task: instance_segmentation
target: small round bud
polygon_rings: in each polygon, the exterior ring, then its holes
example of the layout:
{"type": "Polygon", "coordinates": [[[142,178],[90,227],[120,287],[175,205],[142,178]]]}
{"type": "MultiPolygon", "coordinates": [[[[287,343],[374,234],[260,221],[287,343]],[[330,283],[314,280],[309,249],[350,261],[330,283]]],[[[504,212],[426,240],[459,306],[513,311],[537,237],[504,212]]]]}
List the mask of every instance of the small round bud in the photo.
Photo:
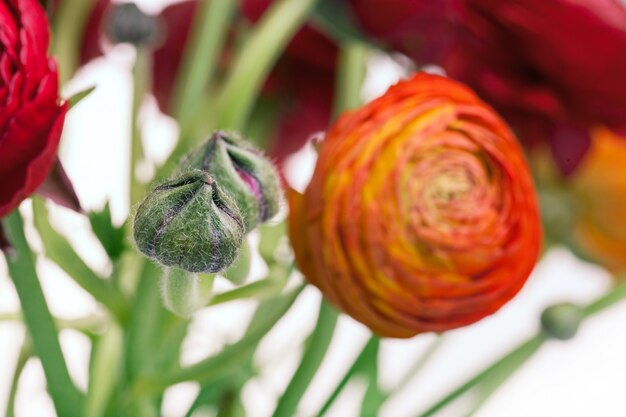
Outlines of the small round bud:
{"type": "Polygon", "coordinates": [[[207,173],[195,170],[187,173],[173,180],[156,187],[139,206],[134,221],[134,237],[138,248],[142,253],[166,266],[177,267],[190,272],[218,272],[229,266],[237,256],[242,242],[244,229],[241,214],[235,202],[207,173]]]}
{"type": "Polygon", "coordinates": [[[279,210],[281,202],[281,193],[278,176],[275,167],[262,153],[235,133],[216,131],[208,141],[191,152],[181,163],[179,171],[184,172],[194,169],[199,169],[208,173],[226,190],[231,194],[236,201],[243,215],[246,232],[250,231],[259,224],[272,218],[279,210]]]}
{"type": "Polygon", "coordinates": [[[577,305],[570,303],[562,303],[546,308],[541,316],[541,323],[544,333],[553,338],[561,340],[568,340],[574,337],[583,318],[582,309],[577,305]]]}
{"type": "Polygon", "coordinates": [[[160,30],[160,25],[157,18],[146,14],[139,9],[135,3],[130,2],[112,6],[105,21],[107,37],[114,43],[129,43],[136,46],[145,46],[155,43],[159,36],[160,30]]]}

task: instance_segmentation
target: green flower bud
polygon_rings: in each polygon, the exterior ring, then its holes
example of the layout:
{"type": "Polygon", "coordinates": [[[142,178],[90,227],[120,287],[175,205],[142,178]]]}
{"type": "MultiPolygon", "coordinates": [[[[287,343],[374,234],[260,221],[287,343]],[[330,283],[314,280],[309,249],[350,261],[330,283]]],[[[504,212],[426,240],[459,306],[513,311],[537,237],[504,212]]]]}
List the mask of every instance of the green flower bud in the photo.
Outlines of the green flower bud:
{"type": "Polygon", "coordinates": [[[541,323],[544,333],[553,338],[561,340],[568,340],[574,337],[583,318],[583,313],[581,307],[570,303],[563,303],[546,308],[541,316],[541,323]]]}
{"type": "Polygon", "coordinates": [[[134,221],[134,237],[138,248],[142,253],[166,266],[177,267],[190,272],[217,272],[229,266],[237,256],[242,242],[244,230],[241,214],[234,200],[205,172],[195,170],[156,187],[139,206],[134,221]]]}
{"type": "Polygon", "coordinates": [[[105,30],[108,37],[113,43],[129,43],[136,46],[145,46],[155,44],[161,35],[162,28],[156,17],[145,14],[135,3],[129,2],[111,6],[105,18],[105,30]]]}
{"type": "Polygon", "coordinates": [[[199,169],[208,173],[226,190],[231,194],[236,201],[243,215],[246,233],[259,224],[272,218],[279,210],[281,202],[281,192],[278,176],[274,166],[261,152],[245,141],[237,133],[216,131],[208,141],[190,153],[181,163],[179,171],[184,172],[194,169],[199,169]]]}

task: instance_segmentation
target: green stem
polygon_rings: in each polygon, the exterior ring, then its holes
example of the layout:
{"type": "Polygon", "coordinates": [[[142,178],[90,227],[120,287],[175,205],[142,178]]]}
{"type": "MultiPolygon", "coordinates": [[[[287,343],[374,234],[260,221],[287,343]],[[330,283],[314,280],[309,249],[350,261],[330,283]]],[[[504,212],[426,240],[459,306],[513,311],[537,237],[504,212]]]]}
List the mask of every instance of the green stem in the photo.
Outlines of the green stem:
{"type": "Polygon", "coordinates": [[[221,94],[218,99],[218,109],[217,128],[224,129],[242,130],[264,81],[281,53],[295,33],[303,24],[316,4],[317,0],[281,0],[274,3],[268,10],[258,24],[243,49],[238,55],[227,79],[221,94]]]}
{"type": "Polygon", "coordinates": [[[22,372],[25,366],[32,355],[32,348],[31,343],[27,334],[20,350],[14,373],[12,380],[6,408],[6,417],[15,417],[15,402],[18,389],[19,380],[22,372]]]}
{"type": "Polygon", "coordinates": [[[286,294],[267,301],[258,308],[245,336],[238,342],[225,348],[218,354],[205,359],[194,365],[184,368],[155,374],[151,374],[137,380],[134,389],[136,395],[144,395],[148,393],[158,393],[171,385],[187,381],[195,381],[205,384],[230,374],[239,369],[242,364],[247,363],[260,341],[283,316],[288,310],[302,290],[303,285],[286,294]]]}
{"type": "Polygon", "coordinates": [[[368,55],[368,49],[365,44],[354,42],[349,42],[342,47],[339,57],[337,77],[337,90],[335,94],[335,104],[334,102],[335,116],[344,111],[358,107],[362,103],[361,94],[362,86],[366,71],[366,63],[368,55]]]}
{"type": "MultiPolygon", "coordinates": [[[[456,399],[480,383],[484,388],[481,396],[470,412],[469,417],[477,412],[480,408],[500,386],[518,370],[543,344],[547,340],[545,335],[541,330],[537,335],[518,346],[512,351],[480,373],[457,388],[426,411],[419,417],[430,417],[456,399]]],[[[596,300],[583,307],[583,317],[588,318],[626,299],[626,282],[617,286],[596,300]]]]}
{"type": "Polygon", "coordinates": [[[118,383],[122,368],[119,364],[123,363],[122,359],[123,351],[123,334],[121,328],[114,324],[93,341],[89,372],[89,383],[86,401],[85,417],[101,417],[105,416],[107,408],[118,383]]]}
{"type": "Polygon", "coordinates": [[[89,268],[62,235],[61,235],[49,224],[48,213],[43,200],[34,197],[33,202],[34,222],[43,243],[45,255],[62,269],[83,289],[106,307],[120,322],[125,319],[127,311],[127,304],[123,295],[112,283],[99,276],[89,268]]]}
{"type": "Polygon", "coordinates": [[[35,268],[33,255],[25,238],[22,218],[17,210],[4,219],[3,224],[10,240],[16,251],[16,255],[7,259],[10,274],[18,294],[24,315],[25,320],[33,342],[34,351],[40,359],[48,384],[49,392],[58,414],[62,416],[73,417],[79,417],[83,415],[83,396],[71,381],[58,339],[56,327],[47,305],[35,268]]]}
{"type": "Polygon", "coordinates": [[[531,338],[517,347],[512,351],[481,372],[458,387],[435,404],[419,416],[422,417],[430,417],[434,415],[446,406],[467,392],[478,384],[490,378],[499,368],[511,366],[512,363],[524,362],[532,356],[546,340],[544,336],[540,335],[531,338]]]}
{"type": "Polygon", "coordinates": [[[376,362],[376,354],[378,351],[379,339],[373,335],[367,342],[360,353],[355,360],[352,365],[344,375],[331,394],[327,399],[316,415],[319,417],[323,417],[350,380],[353,377],[361,371],[363,365],[372,361],[376,362]]]}
{"type": "Polygon", "coordinates": [[[144,192],[145,184],[141,183],[137,178],[136,173],[137,164],[143,157],[142,134],[139,122],[139,114],[147,92],[150,87],[151,51],[144,48],[137,48],[136,53],[136,60],[132,71],[133,79],[133,94],[132,101],[131,130],[132,134],[131,139],[130,165],[129,179],[130,177],[130,206],[132,207],[140,201],[144,192]]]}
{"type": "Polygon", "coordinates": [[[178,268],[166,268],[163,272],[160,283],[161,289],[161,296],[165,306],[169,310],[180,317],[187,318],[191,317],[195,312],[208,303],[211,296],[215,275],[211,274],[197,274],[188,272],[178,268]]]}
{"type": "Polygon", "coordinates": [[[403,389],[407,386],[410,381],[414,379],[428,362],[440,348],[442,346],[445,339],[442,335],[437,335],[437,337],[428,347],[425,352],[421,355],[402,379],[395,387],[391,392],[387,394],[387,398],[392,392],[397,392],[403,389]]]}
{"type": "MultiPolygon", "coordinates": [[[[67,320],[55,318],[55,325],[61,330],[66,329],[70,329],[78,331],[87,335],[102,332],[109,323],[106,317],[94,315],[75,319],[67,320]]],[[[0,322],[3,321],[22,322],[24,319],[22,314],[17,312],[13,312],[11,313],[6,313],[0,314],[0,322]]]]}
{"type": "MultiPolygon", "coordinates": [[[[185,130],[190,118],[214,74],[230,27],[230,23],[235,10],[236,0],[223,0],[219,1],[203,1],[193,24],[191,39],[186,49],[177,80],[174,97],[174,113],[180,124],[182,130],[185,130]]],[[[184,133],[181,138],[185,138],[184,133]]]]}
{"type": "Polygon", "coordinates": [[[583,317],[588,318],[626,299],[626,282],[624,282],[624,276],[616,278],[623,283],[617,285],[603,296],[583,307],[583,317]]]}
{"type": "MultiPolygon", "coordinates": [[[[320,365],[330,344],[337,320],[338,314],[324,299],[321,304],[317,323],[301,360],[300,364],[286,390],[283,394],[273,415],[274,417],[289,416],[294,415],[301,398],[320,365]]],[[[338,114],[343,111],[349,106],[355,106],[360,104],[360,94],[364,73],[366,55],[360,45],[350,43],[343,46],[338,69],[338,75],[335,102],[335,113],[338,114]]]]}
{"type": "Polygon", "coordinates": [[[214,295],[207,305],[212,306],[221,304],[236,300],[253,298],[260,299],[264,299],[276,294],[277,290],[281,288],[284,284],[273,278],[267,278],[247,284],[226,292],[214,295]]]}
{"type": "Polygon", "coordinates": [[[57,60],[59,67],[61,85],[65,84],[74,74],[79,63],[81,44],[87,19],[94,6],[96,0],[64,0],[63,2],[59,2],[59,6],[55,12],[53,24],[52,49],[52,54],[57,60]]]}
{"type": "Polygon", "coordinates": [[[321,300],[320,309],[316,326],[312,333],[300,363],[287,388],[279,400],[273,415],[275,417],[286,417],[295,415],[300,400],[317,371],[324,358],[333,336],[338,316],[337,311],[324,300],[321,300]]]}

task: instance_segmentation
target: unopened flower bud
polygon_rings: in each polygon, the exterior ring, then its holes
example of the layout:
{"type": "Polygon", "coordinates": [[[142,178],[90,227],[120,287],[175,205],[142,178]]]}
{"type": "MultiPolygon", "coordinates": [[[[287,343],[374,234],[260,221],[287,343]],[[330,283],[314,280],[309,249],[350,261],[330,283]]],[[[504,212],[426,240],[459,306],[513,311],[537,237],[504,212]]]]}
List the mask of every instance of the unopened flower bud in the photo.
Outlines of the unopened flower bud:
{"type": "Polygon", "coordinates": [[[272,218],[279,211],[281,200],[281,194],[277,172],[272,163],[258,150],[235,133],[216,131],[208,141],[190,153],[181,163],[180,171],[185,172],[194,169],[199,169],[208,173],[228,192],[233,196],[242,213],[246,232],[252,230],[255,226],[272,218]]]}
{"type": "Polygon", "coordinates": [[[574,337],[583,318],[581,307],[570,303],[563,303],[546,308],[541,316],[541,323],[543,331],[550,337],[561,340],[568,340],[574,337]]]}
{"type": "Polygon", "coordinates": [[[166,266],[177,267],[190,272],[218,272],[229,266],[237,256],[242,242],[244,230],[241,214],[234,200],[205,172],[195,170],[184,174],[155,188],[140,205],[134,218],[134,237],[138,247],[142,253],[166,266]]]}
{"type": "Polygon", "coordinates": [[[112,6],[105,21],[106,23],[106,33],[111,42],[116,43],[129,43],[136,46],[145,46],[155,43],[159,37],[160,29],[159,21],[156,17],[148,15],[141,11],[135,3],[130,2],[112,6]]]}

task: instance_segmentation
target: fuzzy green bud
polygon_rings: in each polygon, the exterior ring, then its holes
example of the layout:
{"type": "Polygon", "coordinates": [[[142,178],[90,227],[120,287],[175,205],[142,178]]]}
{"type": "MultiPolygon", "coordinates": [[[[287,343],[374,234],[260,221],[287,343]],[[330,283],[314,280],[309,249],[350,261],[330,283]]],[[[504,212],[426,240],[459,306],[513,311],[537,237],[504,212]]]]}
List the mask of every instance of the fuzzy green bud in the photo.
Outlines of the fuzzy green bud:
{"type": "Polygon", "coordinates": [[[236,258],[242,244],[244,229],[242,216],[235,202],[207,172],[195,170],[184,174],[155,188],[140,205],[134,218],[134,236],[138,249],[146,256],[157,261],[166,266],[179,268],[191,272],[218,272],[229,266],[236,258]]]}
{"type": "Polygon", "coordinates": [[[553,338],[561,340],[568,340],[574,337],[583,319],[583,313],[581,307],[570,303],[562,303],[546,308],[541,316],[541,322],[544,333],[553,338]]]}
{"type": "Polygon", "coordinates": [[[258,225],[272,218],[279,211],[282,198],[278,175],[274,166],[261,152],[244,140],[237,133],[217,131],[211,136],[209,140],[191,152],[180,164],[179,172],[184,172],[195,169],[199,169],[208,173],[226,190],[233,196],[243,215],[246,233],[250,231],[258,225]]]}

